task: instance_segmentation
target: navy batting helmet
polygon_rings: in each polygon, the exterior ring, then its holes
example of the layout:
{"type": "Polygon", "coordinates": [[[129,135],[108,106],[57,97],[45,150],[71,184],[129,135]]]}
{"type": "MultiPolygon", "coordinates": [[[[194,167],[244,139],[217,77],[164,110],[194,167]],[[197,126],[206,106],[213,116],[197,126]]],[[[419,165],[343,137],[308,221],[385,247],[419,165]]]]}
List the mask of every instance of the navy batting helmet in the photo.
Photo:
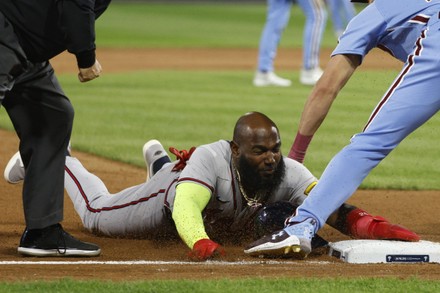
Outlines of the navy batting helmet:
{"type": "Polygon", "coordinates": [[[286,201],[280,201],[267,205],[261,209],[255,218],[254,226],[255,228],[255,237],[256,239],[260,238],[265,235],[284,228],[284,223],[287,217],[291,216],[295,211],[297,207],[290,202],[286,201]]]}
{"type": "MultiPolygon", "coordinates": [[[[254,221],[254,238],[258,239],[262,237],[267,234],[283,229],[286,218],[292,216],[298,206],[295,205],[290,202],[286,201],[280,201],[267,205],[259,211],[254,221]]],[[[327,241],[318,235],[316,234],[312,240],[312,249],[314,249],[328,245],[327,241]]]]}

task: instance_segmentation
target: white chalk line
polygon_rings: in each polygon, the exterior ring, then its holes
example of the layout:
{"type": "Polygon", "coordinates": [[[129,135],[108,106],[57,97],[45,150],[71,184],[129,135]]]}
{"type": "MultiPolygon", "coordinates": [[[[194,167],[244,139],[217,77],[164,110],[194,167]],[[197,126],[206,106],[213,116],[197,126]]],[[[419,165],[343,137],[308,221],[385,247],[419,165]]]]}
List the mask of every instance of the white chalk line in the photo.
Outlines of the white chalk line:
{"type": "Polygon", "coordinates": [[[207,266],[236,266],[259,265],[293,265],[297,266],[301,264],[305,265],[308,264],[318,264],[320,265],[329,264],[332,262],[324,261],[300,261],[296,262],[290,261],[239,261],[235,262],[217,261],[196,262],[182,261],[156,261],[138,260],[136,261],[0,261],[0,266],[5,265],[184,265],[207,266]]]}

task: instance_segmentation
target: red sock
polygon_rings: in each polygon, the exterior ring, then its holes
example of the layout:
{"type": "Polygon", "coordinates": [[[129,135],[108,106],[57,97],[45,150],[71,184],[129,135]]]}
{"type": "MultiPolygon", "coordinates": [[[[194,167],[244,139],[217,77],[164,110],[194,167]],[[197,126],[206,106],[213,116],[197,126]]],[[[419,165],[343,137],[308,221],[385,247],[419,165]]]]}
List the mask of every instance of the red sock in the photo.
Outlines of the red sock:
{"type": "Polygon", "coordinates": [[[355,238],[362,239],[374,239],[391,240],[414,241],[419,241],[420,237],[415,233],[399,225],[392,224],[384,218],[380,216],[372,216],[362,209],[357,208],[349,213],[346,220],[347,228],[349,235],[355,238]]]}

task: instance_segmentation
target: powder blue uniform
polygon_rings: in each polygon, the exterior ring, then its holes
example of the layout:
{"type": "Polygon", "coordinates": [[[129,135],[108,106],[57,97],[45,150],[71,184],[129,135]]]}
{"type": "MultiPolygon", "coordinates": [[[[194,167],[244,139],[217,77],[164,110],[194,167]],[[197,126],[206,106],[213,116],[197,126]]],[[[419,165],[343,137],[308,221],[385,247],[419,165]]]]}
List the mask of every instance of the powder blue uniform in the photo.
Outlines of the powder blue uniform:
{"type": "Polygon", "coordinates": [[[363,57],[374,47],[382,48],[405,63],[402,69],[372,113],[363,131],[352,138],[350,143],[331,160],[317,185],[299,208],[293,221],[298,221],[311,216],[319,221],[317,229],[322,227],[329,215],[352,195],[371,170],[376,166],[408,135],[437,113],[440,107],[440,0],[376,0],[356,16],[349,24],[333,54],[357,54],[363,57]]]}
{"type": "MultiPolygon", "coordinates": [[[[293,2],[293,0],[268,0],[267,17],[266,23],[260,40],[258,62],[258,70],[262,72],[269,72],[274,71],[273,65],[281,35],[288,23],[293,2]]],[[[327,19],[327,14],[323,0],[296,0],[306,16],[306,20],[303,37],[303,69],[313,69],[319,66],[319,55],[323,31],[324,31],[327,19]]]]}
{"type": "Polygon", "coordinates": [[[349,21],[356,15],[356,11],[353,3],[347,0],[326,0],[330,11],[333,24],[333,28],[338,39],[345,29],[349,21]]]}

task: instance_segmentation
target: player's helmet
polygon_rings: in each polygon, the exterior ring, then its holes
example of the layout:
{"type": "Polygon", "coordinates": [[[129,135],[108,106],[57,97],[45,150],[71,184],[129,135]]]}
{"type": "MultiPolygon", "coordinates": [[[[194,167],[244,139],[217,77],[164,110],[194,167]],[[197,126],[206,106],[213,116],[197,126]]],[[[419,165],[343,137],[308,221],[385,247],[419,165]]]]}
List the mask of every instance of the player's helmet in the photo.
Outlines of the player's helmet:
{"type": "Polygon", "coordinates": [[[281,201],[267,205],[259,211],[254,221],[254,227],[255,231],[254,235],[255,239],[260,238],[265,235],[276,231],[284,228],[284,223],[287,217],[291,216],[295,211],[297,207],[290,202],[286,201],[281,201]]]}
{"type": "MultiPolygon", "coordinates": [[[[265,235],[275,232],[275,231],[283,229],[286,218],[290,217],[297,210],[297,206],[287,201],[281,201],[274,203],[270,204],[262,208],[258,213],[254,220],[254,235],[255,239],[259,239],[265,235]]],[[[328,245],[327,241],[316,234],[311,241],[312,249],[314,249],[328,245]]]]}
{"type": "Polygon", "coordinates": [[[369,3],[369,0],[351,0],[351,2],[365,3],[369,3]]]}

